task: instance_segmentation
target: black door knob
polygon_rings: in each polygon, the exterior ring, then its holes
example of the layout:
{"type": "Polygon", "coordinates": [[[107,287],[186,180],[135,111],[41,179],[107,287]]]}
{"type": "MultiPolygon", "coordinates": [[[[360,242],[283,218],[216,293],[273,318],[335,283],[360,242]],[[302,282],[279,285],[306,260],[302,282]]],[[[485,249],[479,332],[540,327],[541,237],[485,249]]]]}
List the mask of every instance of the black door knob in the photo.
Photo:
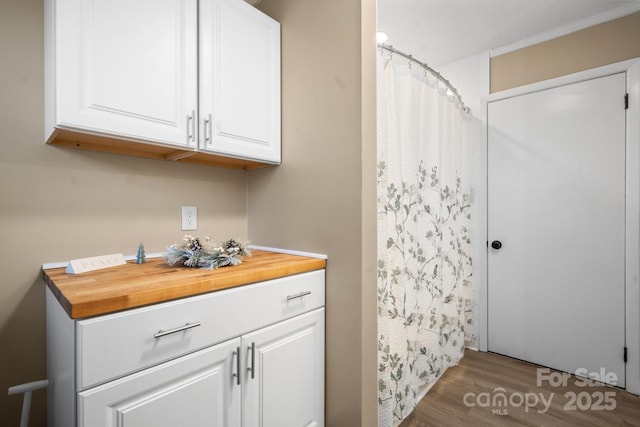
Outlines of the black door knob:
{"type": "Polygon", "coordinates": [[[501,249],[502,245],[501,241],[495,240],[493,242],[492,240],[491,247],[496,250],[501,249]]]}

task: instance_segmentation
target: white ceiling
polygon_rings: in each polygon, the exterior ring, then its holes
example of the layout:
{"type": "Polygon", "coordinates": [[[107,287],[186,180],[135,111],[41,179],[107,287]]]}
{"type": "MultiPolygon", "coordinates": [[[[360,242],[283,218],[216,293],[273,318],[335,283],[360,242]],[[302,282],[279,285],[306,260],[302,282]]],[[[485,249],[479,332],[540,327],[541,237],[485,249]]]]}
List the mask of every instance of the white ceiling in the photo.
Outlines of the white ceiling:
{"type": "Polygon", "coordinates": [[[622,16],[640,8],[640,0],[378,0],[378,31],[382,31],[390,35],[387,43],[431,65],[437,66],[545,33],[605,14],[622,16]]]}

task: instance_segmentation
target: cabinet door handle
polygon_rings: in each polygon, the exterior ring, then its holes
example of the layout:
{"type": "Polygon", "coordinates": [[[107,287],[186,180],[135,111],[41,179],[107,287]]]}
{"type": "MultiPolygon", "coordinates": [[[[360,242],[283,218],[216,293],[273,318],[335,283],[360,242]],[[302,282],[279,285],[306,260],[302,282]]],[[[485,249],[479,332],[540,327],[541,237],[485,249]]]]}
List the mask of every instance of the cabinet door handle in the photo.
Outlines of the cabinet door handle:
{"type": "Polygon", "coordinates": [[[182,326],[171,329],[166,331],[160,330],[156,333],[155,333],[153,338],[158,339],[165,336],[183,331],[200,326],[201,326],[201,322],[196,322],[194,323],[188,323],[182,326]]]}
{"type": "Polygon", "coordinates": [[[208,115],[204,122],[204,136],[205,144],[209,145],[211,143],[212,131],[212,116],[213,115],[209,114],[208,115]]]}
{"type": "Polygon", "coordinates": [[[311,291],[305,291],[294,295],[291,295],[287,296],[287,301],[293,300],[299,298],[301,298],[307,295],[311,295],[311,291]]]}
{"type": "Polygon", "coordinates": [[[191,142],[195,141],[195,111],[193,110],[192,109],[191,114],[187,115],[187,145],[191,142]]]}
{"type": "Polygon", "coordinates": [[[247,370],[251,372],[251,379],[255,379],[255,342],[252,342],[251,347],[248,348],[251,353],[251,366],[247,366],[247,370]]]}
{"type": "Polygon", "coordinates": [[[232,374],[234,375],[232,376],[236,378],[236,384],[239,385],[241,384],[240,373],[241,366],[240,356],[241,348],[239,345],[233,353],[233,355],[236,359],[236,372],[232,374]]]}

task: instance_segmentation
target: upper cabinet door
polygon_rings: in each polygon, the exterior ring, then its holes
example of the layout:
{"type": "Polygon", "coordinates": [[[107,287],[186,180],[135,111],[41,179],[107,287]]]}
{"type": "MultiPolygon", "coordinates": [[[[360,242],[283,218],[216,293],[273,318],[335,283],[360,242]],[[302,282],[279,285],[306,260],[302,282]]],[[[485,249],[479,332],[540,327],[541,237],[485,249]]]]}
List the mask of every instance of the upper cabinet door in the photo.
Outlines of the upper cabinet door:
{"type": "Polygon", "coordinates": [[[201,132],[199,142],[200,149],[225,155],[258,160],[276,164],[280,163],[280,24],[253,7],[241,0],[202,0],[200,4],[200,119],[201,132]]]}
{"type": "Polygon", "coordinates": [[[47,2],[53,6],[47,13],[54,13],[53,38],[54,90],[54,114],[49,119],[51,127],[112,136],[124,139],[142,140],[154,143],[197,147],[197,0],[70,0],[47,2]]]}

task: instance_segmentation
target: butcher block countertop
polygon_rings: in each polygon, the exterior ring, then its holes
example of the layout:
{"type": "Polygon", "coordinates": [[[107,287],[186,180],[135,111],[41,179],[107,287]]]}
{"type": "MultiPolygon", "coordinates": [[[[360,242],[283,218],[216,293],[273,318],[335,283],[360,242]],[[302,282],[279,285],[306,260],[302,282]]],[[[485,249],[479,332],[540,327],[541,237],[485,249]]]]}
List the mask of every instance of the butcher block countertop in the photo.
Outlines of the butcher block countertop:
{"type": "Polygon", "coordinates": [[[252,257],[245,257],[240,265],[210,270],[177,266],[169,267],[162,258],[148,259],[143,265],[130,261],[125,265],[79,274],[65,274],[65,267],[42,270],[44,280],[69,316],[74,319],[85,318],[220,290],[325,268],[326,259],[259,250],[252,250],[252,257]]]}

